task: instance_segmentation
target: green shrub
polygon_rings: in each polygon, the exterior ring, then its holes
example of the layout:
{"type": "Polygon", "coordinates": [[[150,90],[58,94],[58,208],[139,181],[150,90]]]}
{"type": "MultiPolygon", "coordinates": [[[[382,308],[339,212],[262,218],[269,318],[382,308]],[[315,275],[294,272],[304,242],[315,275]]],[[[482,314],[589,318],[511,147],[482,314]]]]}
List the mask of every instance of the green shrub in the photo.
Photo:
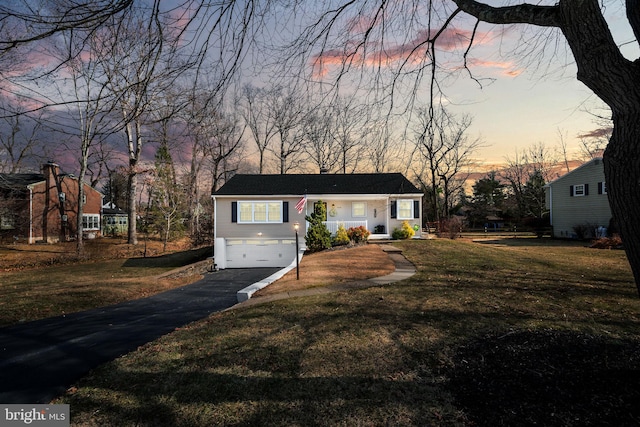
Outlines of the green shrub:
{"type": "Polygon", "coordinates": [[[348,238],[356,244],[366,242],[371,233],[363,226],[357,227],[351,227],[347,232],[348,238]]]}
{"type": "Polygon", "coordinates": [[[310,252],[318,252],[331,247],[331,233],[323,222],[326,215],[326,210],[322,201],[320,201],[314,205],[314,212],[307,216],[305,220],[309,222],[309,226],[305,238],[307,249],[310,252]]]}
{"type": "Polygon", "coordinates": [[[350,243],[350,238],[343,224],[340,224],[332,242],[333,246],[337,246],[346,245],[350,243]]]}
{"type": "Polygon", "coordinates": [[[412,238],[415,234],[415,232],[408,222],[404,220],[400,228],[394,228],[392,235],[393,239],[403,240],[412,238]]]}

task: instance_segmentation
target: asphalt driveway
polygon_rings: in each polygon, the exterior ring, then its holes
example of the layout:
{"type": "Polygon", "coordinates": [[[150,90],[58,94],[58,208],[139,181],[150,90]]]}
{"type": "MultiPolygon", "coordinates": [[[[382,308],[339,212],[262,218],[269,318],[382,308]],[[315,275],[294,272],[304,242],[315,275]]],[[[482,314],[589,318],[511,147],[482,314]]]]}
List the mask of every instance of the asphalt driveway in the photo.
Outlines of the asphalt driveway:
{"type": "Polygon", "coordinates": [[[0,403],[46,403],[63,393],[75,381],[97,366],[134,350],[138,347],[189,323],[206,317],[213,313],[229,308],[237,303],[236,292],[275,273],[280,268],[257,268],[253,269],[229,269],[207,274],[202,280],[192,284],[146,298],[92,310],[0,328],[0,403]]]}

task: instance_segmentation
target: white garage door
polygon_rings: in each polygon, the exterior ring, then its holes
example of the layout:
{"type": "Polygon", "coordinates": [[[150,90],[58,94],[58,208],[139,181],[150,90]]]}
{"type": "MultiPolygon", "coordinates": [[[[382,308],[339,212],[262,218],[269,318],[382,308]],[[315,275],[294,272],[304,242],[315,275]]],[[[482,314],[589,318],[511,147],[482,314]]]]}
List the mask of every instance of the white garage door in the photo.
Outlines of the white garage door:
{"type": "Polygon", "coordinates": [[[295,239],[226,239],[226,268],[243,268],[266,267],[285,267],[291,264],[295,259],[295,239]]]}

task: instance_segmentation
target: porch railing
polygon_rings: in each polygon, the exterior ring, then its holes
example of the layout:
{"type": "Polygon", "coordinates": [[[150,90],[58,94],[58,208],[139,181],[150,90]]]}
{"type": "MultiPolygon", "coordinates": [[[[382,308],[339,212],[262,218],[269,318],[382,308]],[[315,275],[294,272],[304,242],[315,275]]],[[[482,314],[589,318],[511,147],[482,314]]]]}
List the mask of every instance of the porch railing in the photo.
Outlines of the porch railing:
{"type": "MultiPolygon", "coordinates": [[[[327,228],[331,233],[333,235],[335,235],[340,225],[342,225],[347,230],[352,227],[355,228],[361,226],[363,226],[368,229],[368,223],[367,219],[362,221],[324,221],[323,224],[325,224],[327,228]]],[[[368,230],[371,231],[373,230],[368,230]]]]}

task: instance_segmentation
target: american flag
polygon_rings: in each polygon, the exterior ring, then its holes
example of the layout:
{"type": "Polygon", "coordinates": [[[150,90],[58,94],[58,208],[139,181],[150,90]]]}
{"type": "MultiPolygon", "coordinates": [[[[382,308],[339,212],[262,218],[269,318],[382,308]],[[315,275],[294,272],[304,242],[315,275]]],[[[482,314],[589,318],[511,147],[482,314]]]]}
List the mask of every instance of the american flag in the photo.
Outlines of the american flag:
{"type": "Polygon", "coordinates": [[[305,194],[297,203],[295,206],[296,209],[299,214],[301,214],[303,210],[306,203],[307,197],[305,194]]]}

